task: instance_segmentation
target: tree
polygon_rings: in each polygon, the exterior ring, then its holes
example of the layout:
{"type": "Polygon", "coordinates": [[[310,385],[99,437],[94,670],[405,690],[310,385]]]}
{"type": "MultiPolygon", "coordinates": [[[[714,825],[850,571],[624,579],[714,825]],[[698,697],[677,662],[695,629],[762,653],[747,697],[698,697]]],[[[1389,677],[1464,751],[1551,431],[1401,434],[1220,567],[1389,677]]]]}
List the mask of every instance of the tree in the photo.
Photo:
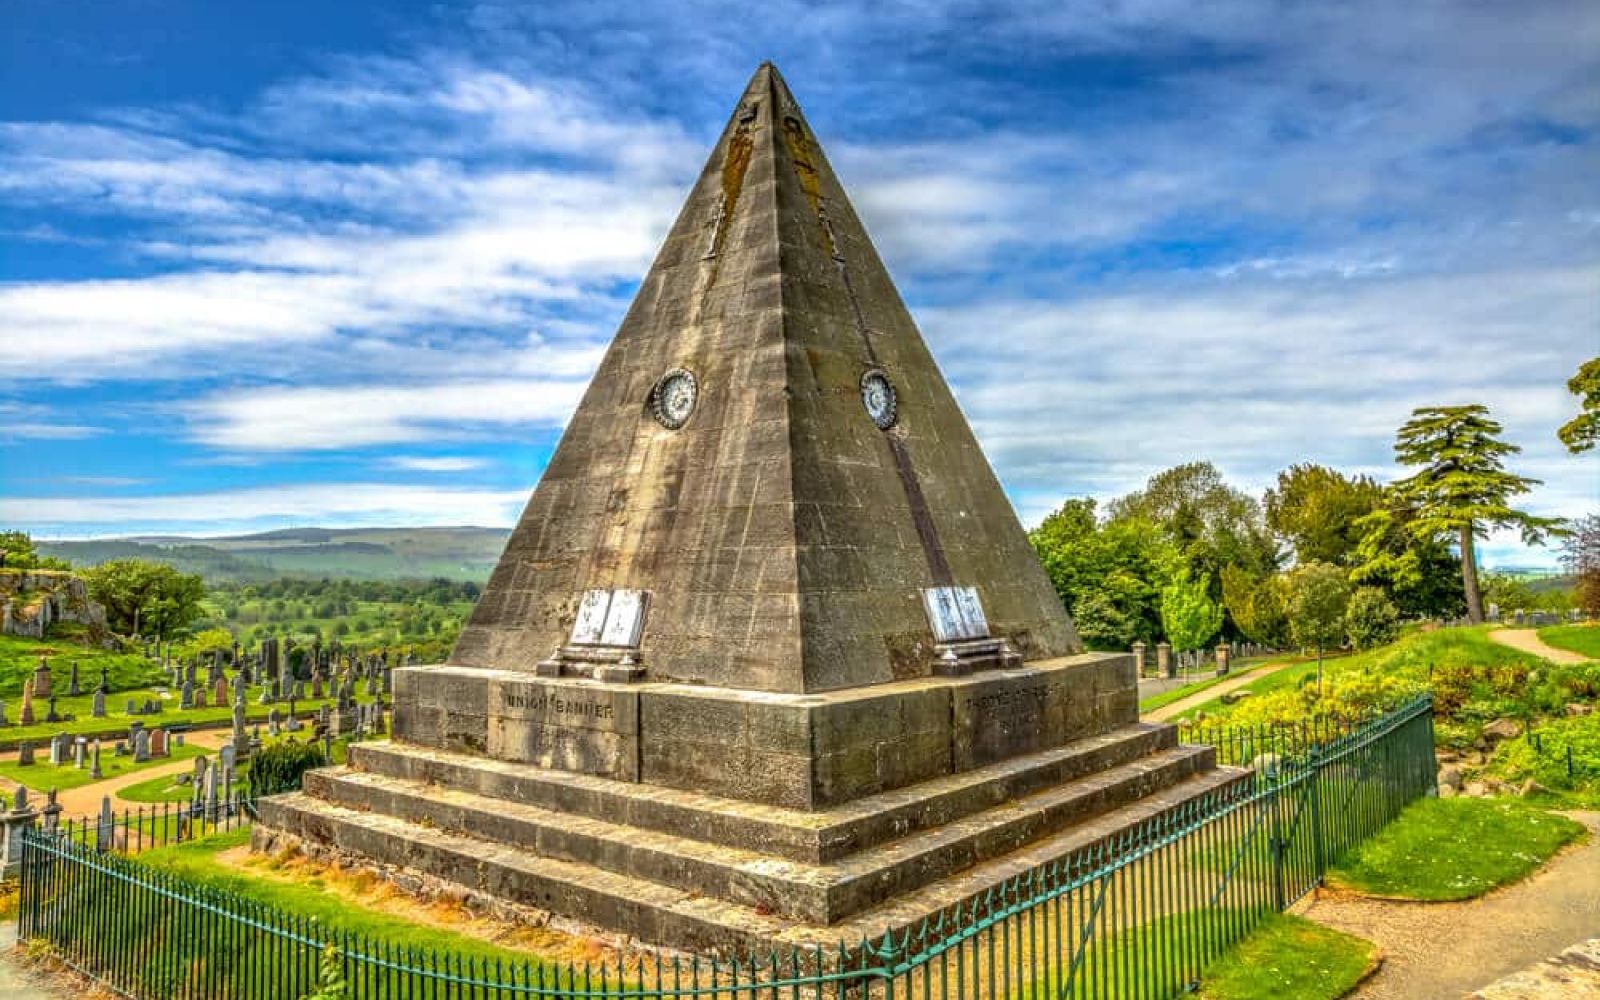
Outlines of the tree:
{"type": "Polygon", "coordinates": [[[1358,650],[1368,650],[1394,641],[1399,635],[1399,611],[1380,588],[1362,587],[1354,591],[1349,600],[1344,617],[1344,628],[1352,646],[1358,650]]]}
{"type": "Polygon", "coordinates": [[[1576,578],[1574,598],[1577,606],[1591,616],[1600,614],[1600,513],[1588,515],[1575,521],[1563,547],[1563,564],[1576,578]]]}
{"type": "Polygon", "coordinates": [[[1540,481],[1514,475],[1504,469],[1503,458],[1522,449],[1499,439],[1503,426],[1490,418],[1486,406],[1474,405],[1418,408],[1398,432],[1394,451],[1400,464],[1419,468],[1417,472],[1393,485],[1397,497],[1413,506],[1417,515],[1407,528],[1420,538],[1451,534],[1457,539],[1468,620],[1480,624],[1484,617],[1474,549],[1474,538],[1486,536],[1489,527],[1519,527],[1525,544],[1541,544],[1552,530],[1559,530],[1560,520],[1537,517],[1510,507],[1511,498],[1526,493],[1540,481]]]}
{"type": "Polygon", "coordinates": [[[1159,608],[1161,590],[1172,577],[1180,561],[1175,549],[1157,527],[1137,518],[1102,522],[1097,518],[1095,501],[1088,499],[1068,500],[1029,534],[1032,543],[1062,602],[1073,616],[1086,643],[1093,648],[1124,649],[1134,640],[1154,641],[1160,627],[1159,608]],[[1096,594],[1092,607],[1085,607],[1085,601],[1096,594]]]}
{"type": "Polygon", "coordinates": [[[185,628],[201,615],[204,586],[200,576],[182,574],[171,566],[137,559],[110,560],[83,573],[91,598],[105,606],[110,627],[115,631],[127,635],[150,635],[164,639],[185,628]]]}
{"type": "Polygon", "coordinates": [[[39,554],[29,533],[18,531],[0,531],[0,567],[19,569],[34,569],[71,570],[71,564],[66,560],[39,554]]]}
{"type": "Polygon", "coordinates": [[[1568,390],[1580,400],[1580,413],[1557,430],[1558,437],[1571,453],[1576,454],[1592,449],[1600,442],[1600,357],[1596,357],[1582,364],[1567,384],[1568,390]]]}
{"type": "Polygon", "coordinates": [[[1237,565],[1259,578],[1276,570],[1279,559],[1278,547],[1262,516],[1260,506],[1253,497],[1228,485],[1219,470],[1207,461],[1177,466],[1151,477],[1144,489],[1115,500],[1108,509],[1110,523],[1134,518],[1159,527],[1176,548],[1191,576],[1205,581],[1212,596],[1220,596],[1220,569],[1226,565],[1237,565]]]}
{"type": "Polygon", "coordinates": [[[1278,474],[1276,488],[1266,491],[1263,504],[1267,526],[1292,547],[1297,561],[1303,563],[1318,561],[1347,566],[1355,561],[1362,536],[1361,519],[1382,505],[1382,486],[1367,476],[1348,477],[1329,467],[1307,463],[1295,465],[1278,474]]]}
{"type": "Polygon", "coordinates": [[[1385,489],[1382,506],[1357,521],[1361,536],[1350,572],[1351,583],[1381,587],[1404,615],[1422,618],[1456,618],[1465,611],[1465,602],[1459,561],[1439,534],[1422,536],[1409,530],[1417,516],[1415,510],[1400,502],[1392,489],[1385,489]]]}
{"type": "Polygon", "coordinates": [[[1206,581],[1192,580],[1185,574],[1181,574],[1162,592],[1161,617],[1167,639],[1175,650],[1192,650],[1202,648],[1219,632],[1223,620],[1223,608],[1209,597],[1206,581]]]}
{"type": "Polygon", "coordinates": [[[1347,574],[1339,568],[1326,563],[1310,563],[1297,567],[1288,574],[1286,612],[1293,641],[1303,649],[1316,649],[1318,661],[1317,681],[1320,692],[1323,654],[1326,649],[1339,647],[1344,637],[1344,620],[1350,596],[1347,574]]]}
{"type": "Polygon", "coordinates": [[[1259,580],[1253,579],[1239,567],[1229,566],[1222,570],[1222,581],[1226,610],[1242,634],[1252,641],[1271,648],[1281,648],[1288,643],[1288,623],[1284,608],[1285,595],[1283,574],[1276,574],[1259,580]]]}

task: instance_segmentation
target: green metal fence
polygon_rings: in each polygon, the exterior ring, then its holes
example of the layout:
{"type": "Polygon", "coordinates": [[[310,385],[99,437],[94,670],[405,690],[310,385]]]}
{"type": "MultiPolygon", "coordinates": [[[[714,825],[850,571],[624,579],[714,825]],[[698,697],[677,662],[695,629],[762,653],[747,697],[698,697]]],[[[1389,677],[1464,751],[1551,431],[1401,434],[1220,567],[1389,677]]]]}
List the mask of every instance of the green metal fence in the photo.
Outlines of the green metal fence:
{"type": "Polygon", "coordinates": [[[1206,964],[1267,916],[1284,908],[1318,884],[1329,865],[1435,786],[1431,702],[1426,696],[1379,717],[1279,730],[1212,730],[1205,734],[1226,761],[1255,760],[1255,777],[1160,814],[1076,855],[1026,871],[982,898],[938,915],[906,935],[741,958],[641,956],[585,964],[513,963],[436,951],[403,950],[195,884],[58,830],[25,834],[20,935],[45,941],[69,964],[130,996],[145,998],[298,998],[315,992],[329,945],[347,996],[399,998],[790,998],[1167,998],[1193,988],[1206,964]]]}

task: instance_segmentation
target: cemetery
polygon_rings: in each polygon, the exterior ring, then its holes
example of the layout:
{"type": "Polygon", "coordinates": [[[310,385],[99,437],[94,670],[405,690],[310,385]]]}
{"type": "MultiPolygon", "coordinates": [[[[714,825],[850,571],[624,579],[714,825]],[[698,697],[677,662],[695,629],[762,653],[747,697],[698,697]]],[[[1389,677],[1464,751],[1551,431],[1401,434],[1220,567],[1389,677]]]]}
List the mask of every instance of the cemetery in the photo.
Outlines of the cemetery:
{"type": "Polygon", "coordinates": [[[0,997],[154,1000],[1375,1000],[1600,998],[1600,678],[1600,358],[1593,355],[1585,153],[1600,128],[1581,85],[1599,65],[1564,3],[1522,12],[1268,9],[813,4],[787,8],[353,2],[324,9],[24,11],[10,69],[29,84],[0,115],[6,232],[26,252],[0,261],[0,866],[0,997]]]}

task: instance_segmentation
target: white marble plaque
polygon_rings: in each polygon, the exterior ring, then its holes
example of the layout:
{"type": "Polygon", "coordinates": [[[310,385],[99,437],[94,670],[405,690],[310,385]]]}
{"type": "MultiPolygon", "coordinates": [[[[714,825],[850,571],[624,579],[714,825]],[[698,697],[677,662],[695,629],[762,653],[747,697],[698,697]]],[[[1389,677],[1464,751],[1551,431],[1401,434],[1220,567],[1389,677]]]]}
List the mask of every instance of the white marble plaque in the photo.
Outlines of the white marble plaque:
{"type": "Polygon", "coordinates": [[[645,603],[643,591],[623,589],[612,592],[610,606],[602,633],[601,644],[609,646],[633,647],[638,645],[643,622],[645,603]]]}
{"type": "Polygon", "coordinates": [[[954,588],[966,632],[965,638],[985,638],[989,636],[989,628],[977,589],[970,586],[954,588]]]}
{"type": "Polygon", "coordinates": [[[922,592],[926,611],[936,642],[951,642],[964,638],[960,607],[953,592],[953,588],[943,587],[925,588],[922,592]]]}
{"type": "Polygon", "coordinates": [[[571,637],[571,645],[593,645],[601,643],[608,610],[611,603],[611,592],[604,590],[592,590],[585,592],[579,606],[571,637]]]}

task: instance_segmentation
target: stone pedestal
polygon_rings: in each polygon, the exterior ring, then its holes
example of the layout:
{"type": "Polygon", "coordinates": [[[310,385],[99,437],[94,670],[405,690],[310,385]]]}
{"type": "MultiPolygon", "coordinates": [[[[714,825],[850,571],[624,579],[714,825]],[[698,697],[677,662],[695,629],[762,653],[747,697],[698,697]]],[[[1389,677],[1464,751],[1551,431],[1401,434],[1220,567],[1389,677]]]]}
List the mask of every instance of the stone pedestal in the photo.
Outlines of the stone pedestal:
{"type": "Polygon", "coordinates": [[[1172,657],[1170,643],[1162,642],[1157,644],[1157,671],[1160,676],[1171,679],[1177,676],[1176,664],[1172,657]]]}
{"type": "Polygon", "coordinates": [[[1225,676],[1229,673],[1230,665],[1230,648],[1227,644],[1223,644],[1216,647],[1216,676],[1225,676]]]}

